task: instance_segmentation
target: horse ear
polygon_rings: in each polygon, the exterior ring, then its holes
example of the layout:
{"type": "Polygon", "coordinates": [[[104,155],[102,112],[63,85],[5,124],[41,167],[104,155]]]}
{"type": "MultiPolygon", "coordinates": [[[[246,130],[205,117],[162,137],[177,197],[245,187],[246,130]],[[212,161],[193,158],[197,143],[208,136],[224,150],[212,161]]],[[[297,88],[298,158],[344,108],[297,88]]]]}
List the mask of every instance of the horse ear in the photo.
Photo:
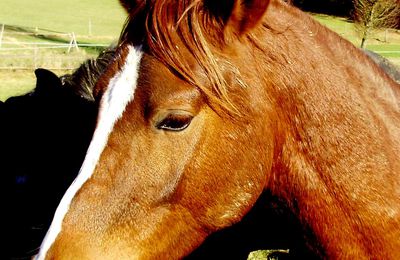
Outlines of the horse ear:
{"type": "Polygon", "coordinates": [[[241,35],[249,31],[258,25],[261,21],[269,5],[270,0],[221,0],[217,1],[213,0],[204,0],[205,7],[210,10],[213,15],[223,22],[224,30],[228,30],[233,31],[236,35],[241,35]]]}
{"type": "Polygon", "coordinates": [[[50,92],[48,91],[53,91],[54,89],[61,88],[62,84],[61,81],[57,75],[52,72],[48,70],[39,68],[35,70],[35,73],[37,80],[35,92],[46,93],[50,92]]]}
{"type": "Polygon", "coordinates": [[[136,9],[145,5],[146,4],[146,0],[120,0],[120,3],[125,10],[129,13],[132,11],[130,10],[136,9]]]}
{"type": "Polygon", "coordinates": [[[133,3],[132,2],[134,1],[126,0],[120,0],[120,3],[125,10],[129,13],[129,12],[132,7],[133,3]]]}

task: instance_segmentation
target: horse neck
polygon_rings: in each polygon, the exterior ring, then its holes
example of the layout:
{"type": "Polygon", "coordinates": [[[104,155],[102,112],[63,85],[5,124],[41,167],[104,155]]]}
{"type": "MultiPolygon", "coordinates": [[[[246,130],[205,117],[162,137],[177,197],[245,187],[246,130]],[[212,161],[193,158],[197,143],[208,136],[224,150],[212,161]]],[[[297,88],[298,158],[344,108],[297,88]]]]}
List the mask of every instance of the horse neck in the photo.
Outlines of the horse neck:
{"type": "Polygon", "coordinates": [[[335,258],[362,257],[364,252],[370,252],[377,257],[400,257],[397,249],[400,235],[400,190],[398,150],[400,151],[400,134],[399,87],[383,73],[363,54],[348,42],[312,20],[307,16],[274,0],[264,23],[264,31],[251,39],[260,52],[256,54],[259,63],[267,61],[264,79],[268,94],[277,109],[275,113],[276,119],[277,138],[274,164],[268,188],[285,202],[311,231],[327,256],[335,258]],[[394,255],[381,256],[379,252],[390,252],[394,255]],[[345,244],[348,248],[336,248],[345,244]]]}

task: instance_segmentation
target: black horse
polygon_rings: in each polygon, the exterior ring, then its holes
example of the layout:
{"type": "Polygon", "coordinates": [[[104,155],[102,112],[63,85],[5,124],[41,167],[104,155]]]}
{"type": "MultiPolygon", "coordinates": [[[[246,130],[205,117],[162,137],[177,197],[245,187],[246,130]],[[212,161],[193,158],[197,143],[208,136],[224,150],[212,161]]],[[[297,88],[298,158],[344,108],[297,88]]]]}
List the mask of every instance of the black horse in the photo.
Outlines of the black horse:
{"type": "Polygon", "coordinates": [[[71,75],[65,75],[60,78],[50,71],[43,69],[36,69],[37,84],[34,91],[25,95],[10,98],[5,102],[0,104],[1,140],[1,155],[2,188],[3,222],[3,257],[10,259],[29,259],[37,250],[50,224],[55,210],[61,198],[79,171],[94,130],[97,113],[97,103],[92,94],[92,88],[113,55],[113,51],[108,51],[101,54],[98,59],[87,61],[71,75]]]}

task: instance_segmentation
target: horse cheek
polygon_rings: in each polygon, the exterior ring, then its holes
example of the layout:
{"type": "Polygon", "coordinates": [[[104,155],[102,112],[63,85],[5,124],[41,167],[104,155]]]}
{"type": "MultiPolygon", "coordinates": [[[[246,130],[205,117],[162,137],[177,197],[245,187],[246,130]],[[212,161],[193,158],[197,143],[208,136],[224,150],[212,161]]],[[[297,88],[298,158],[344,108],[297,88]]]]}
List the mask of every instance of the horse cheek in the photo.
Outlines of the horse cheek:
{"type": "Polygon", "coordinates": [[[259,155],[265,150],[258,143],[249,141],[252,130],[245,133],[235,125],[226,126],[225,130],[211,126],[212,125],[220,126],[224,124],[211,123],[207,128],[207,136],[204,138],[202,146],[198,150],[204,151],[196,156],[193,166],[197,168],[189,171],[197,173],[191,178],[185,178],[186,183],[182,187],[187,191],[183,191],[185,199],[192,209],[194,215],[198,216],[199,222],[203,223],[208,230],[217,230],[231,225],[241,220],[250,209],[261,194],[265,186],[265,173],[264,156],[259,155]],[[254,152],[249,154],[249,150],[254,152]]]}
{"type": "Polygon", "coordinates": [[[225,205],[224,207],[220,206],[220,209],[215,212],[221,212],[217,220],[229,225],[239,222],[255,203],[263,191],[267,183],[271,167],[272,155],[272,145],[268,142],[261,143],[256,140],[263,140],[253,137],[259,135],[270,136],[264,130],[252,126],[247,125],[238,130],[230,130],[230,137],[232,137],[232,133],[238,133],[233,143],[232,138],[227,138],[226,143],[231,143],[231,148],[228,150],[230,155],[228,160],[225,164],[223,171],[226,179],[225,184],[226,184],[225,191],[221,195],[221,205],[225,205]]]}

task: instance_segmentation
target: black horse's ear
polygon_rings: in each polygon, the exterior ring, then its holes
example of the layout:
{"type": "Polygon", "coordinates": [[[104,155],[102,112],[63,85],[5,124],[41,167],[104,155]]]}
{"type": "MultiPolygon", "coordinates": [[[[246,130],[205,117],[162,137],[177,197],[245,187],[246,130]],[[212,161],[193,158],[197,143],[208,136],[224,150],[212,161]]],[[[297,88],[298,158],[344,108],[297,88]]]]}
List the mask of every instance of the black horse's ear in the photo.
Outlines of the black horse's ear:
{"type": "Polygon", "coordinates": [[[39,68],[35,70],[35,73],[37,80],[35,92],[46,93],[62,87],[62,85],[61,81],[57,75],[52,72],[48,70],[39,68]]]}
{"type": "Polygon", "coordinates": [[[265,14],[271,0],[217,0],[219,1],[211,0],[204,0],[204,5],[211,13],[213,15],[223,22],[224,31],[228,31],[232,32],[237,35],[241,35],[249,31],[255,27],[261,22],[264,15],[265,14]]]}
{"type": "Polygon", "coordinates": [[[120,3],[125,10],[129,13],[132,7],[132,5],[134,1],[126,0],[120,0],[120,3]]]}
{"type": "Polygon", "coordinates": [[[132,10],[139,9],[145,5],[146,4],[146,0],[120,0],[120,2],[123,8],[129,13],[131,13],[132,10]]]}

